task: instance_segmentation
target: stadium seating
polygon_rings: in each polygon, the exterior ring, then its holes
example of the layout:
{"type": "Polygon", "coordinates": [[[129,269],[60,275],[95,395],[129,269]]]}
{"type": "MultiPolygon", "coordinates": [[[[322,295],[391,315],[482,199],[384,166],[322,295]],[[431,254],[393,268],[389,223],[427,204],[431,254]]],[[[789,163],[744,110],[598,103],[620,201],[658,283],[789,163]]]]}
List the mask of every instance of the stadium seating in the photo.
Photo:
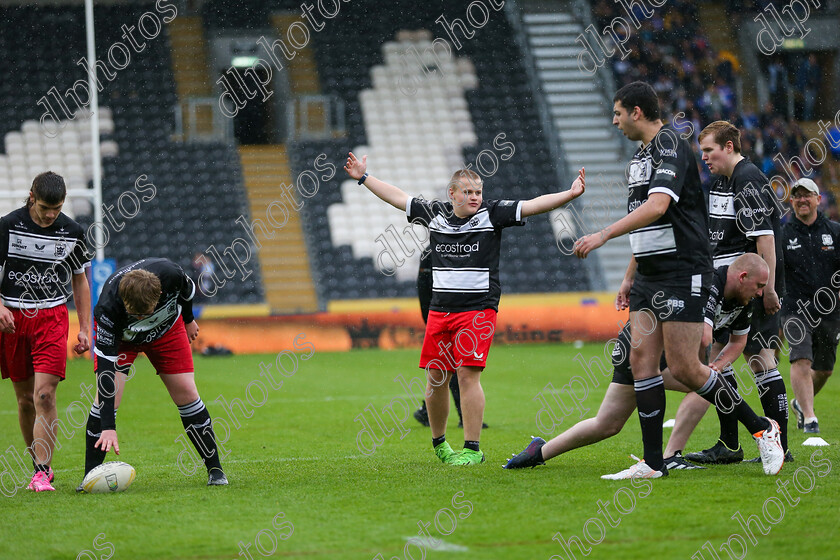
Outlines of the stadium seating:
{"type": "MultiPolygon", "coordinates": [[[[176,99],[171,68],[168,36],[165,30],[155,39],[147,41],[143,52],[131,52],[131,63],[109,81],[99,74],[105,89],[99,93],[102,140],[103,201],[114,206],[123,192],[136,192],[135,181],[155,184],[156,197],[142,203],[139,214],[129,219],[117,218],[118,225],[110,228],[106,255],[122,263],[148,256],[166,256],[189,270],[193,255],[213,245],[220,253],[237,237],[246,237],[234,220],[248,213],[237,152],[232,145],[219,144],[186,145],[170,140],[174,127],[173,107],[176,99]]],[[[28,189],[32,172],[41,163],[65,170],[69,186],[75,189],[92,176],[86,122],[77,116],[55,140],[37,137],[36,124],[45,110],[36,102],[54,86],[62,93],[87,74],[75,63],[86,54],[83,9],[77,6],[17,6],[0,8],[0,47],[6,55],[0,61],[4,79],[0,83],[0,132],[6,145],[7,183],[28,189]],[[61,38],[47,41],[43,37],[61,38]],[[81,161],[75,155],[81,150],[81,161]],[[23,160],[19,157],[23,145],[23,160]]],[[[134,25],[145,11],[154,11],[154,2],[129,5],[97,6],[95,10],[97,50],[105,61],[109,46],[122,40],[120,26],[134,25]]],[[[254,257],[246,267],[255,271],[244,281],[236,273],[213,299],[214,303],[256,303],[263,300],[258,260],[254,257]]],[[[92,221],[92,216],[75,216],[84,226],[92,221]]],[[[4,183],[0,164],[0,189],[4,183]]],[[[135,211],[126,204],[127,213],[135,211]]]]}
{"type": "MultiPolygon", "coordinates": [[[[380,98],[378,88],[395,76],[387,70],[389,57],[400,57],[400,48],[394,43],[408,31],[426,30],[434,36],[449,39],[436,21],[443,7],[399,1],[378,6],[377,18],[355,10],[330,22],[330,32],[313,34],[312,39],[324,92],[341,97],[347,108],[348,139],[325,142],[304,142],[290,147],[292,168],[296,174],[310,167],[315,157],[324,152],[338,170],[336,177],[302,208],[316,280],[323,298],[333,299],[414,295],[414,283],[378,272],[372,260],[382,250],[371,231],[382,233],[388,222],[379,222],[379,229],[358,227],[358,222],[379,220],[376,215],[389,215],[389,208],[348,180],[341,170],[347,151],[358,148],[371,155],[371,170],[383,179],[410,189],[431,189],[432,196],[440,198],[447,181],[431,180],[425,143],[409,145],[413,150],[396,152],[380,141],[412,133],[422,138],[435,135],[436,123],[416,125],[420,132],[404,129],[403,102],[416,111],[434,111],[435,118],[448,112],[419,93],[409,98],[397,91],[380,98]],[[341,212],[336,204],[347,204],[344,194],[366,209],[362,215],[341,212]],[[356,39],[360,36],[384,38],[384,44],[356,39]],[[365,243],[369,257],[356,258],[365,243]],[[382,113],[368,113],[367,106],[381,108],[382,113]]],[[[485,198],[527,198],[569,187],[557,184],[553,161],[549,161],[532,96],[509,25],[501,13],[496,15],[470,40],[461,40],[461,50],[453,49],[452,57],[465,60],[459,64],[475,68],[475,88],[466,91],[461,102],[451,95],[448,102],[462,105],[450,110],[457,125],[450,138],[463,139],[459,161],[437,158],[431,169],[445,168],[447,175],[464,162],[474,165],[480,152],[493,148],[493,141],[500,132],[515,145],[515,154],[509,161],[501,161],[497,173],[486,180],[485,198]]],[[[514,228],[506,232],[501,262],[501,280],[505,293],[581,290],[590,288],[579,261],[561,254],[556,248],[547,216],[530,217],[526,228],[514,228]]],[[[444,13],[449,18],[464,16],[448,9],[444,13]]],[[[406,264],[405,278],[413,276],[412,265],[406,264]]],[[[399,232],[408,224],[403,220],[399,232]]]]}

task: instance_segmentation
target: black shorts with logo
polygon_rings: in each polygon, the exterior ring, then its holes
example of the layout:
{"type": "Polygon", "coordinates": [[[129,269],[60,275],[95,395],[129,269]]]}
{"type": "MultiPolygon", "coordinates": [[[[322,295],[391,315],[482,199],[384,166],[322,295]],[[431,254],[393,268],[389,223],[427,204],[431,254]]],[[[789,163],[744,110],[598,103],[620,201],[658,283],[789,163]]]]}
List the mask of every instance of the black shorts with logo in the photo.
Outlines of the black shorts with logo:
{"type": "Polygon", "coordinates": [[[781,313],[779,312],[771,315],[766,313],[762,297],[758,297],[753,300],[753,309],[752,318],[749,336],[744,352],[750,354],[757,354],[761,349],[768,348],[774,350],[780,349],[779,344],[780,340],[778,335],[781,324],[781,313]]]}
{"type": "Polygon", "coordinates": [[[703,323],[706,304],[709,297],[709,287],[712,277],[712,272],[701,274],[661,277],[646,277],[637,273],[630,293],[630,312],[648,309],[660,322],[673,321],[692,323],[703,323]]]}

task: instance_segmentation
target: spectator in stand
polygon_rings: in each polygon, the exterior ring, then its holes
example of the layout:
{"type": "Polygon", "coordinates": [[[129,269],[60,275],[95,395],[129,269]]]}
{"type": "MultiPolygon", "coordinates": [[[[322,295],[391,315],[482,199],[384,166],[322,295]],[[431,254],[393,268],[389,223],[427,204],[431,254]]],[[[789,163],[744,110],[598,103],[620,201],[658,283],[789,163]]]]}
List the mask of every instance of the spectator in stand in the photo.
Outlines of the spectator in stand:
{"type": "Polygon", "coordinates": [[[802,119],[806,121],[814,120],[814,113],[816,102],[816,98],[820,88],[821,84],[822,73],[817,64],[817,59],[815,53],[810,53],[807,57],[802,60],[798,68],[796,81],[797,89],[797,95],[802,96],[802,119]]]}

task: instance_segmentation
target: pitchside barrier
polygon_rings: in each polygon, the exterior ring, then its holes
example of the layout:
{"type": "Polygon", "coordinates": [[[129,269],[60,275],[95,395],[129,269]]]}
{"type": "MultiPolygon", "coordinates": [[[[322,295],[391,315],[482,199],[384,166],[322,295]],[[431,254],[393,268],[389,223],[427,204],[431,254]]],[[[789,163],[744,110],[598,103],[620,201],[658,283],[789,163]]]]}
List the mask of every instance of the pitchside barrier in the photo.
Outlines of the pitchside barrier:
{"type": "MultiPolygon", "coordinates": [[[[270,316],[268,307],[262,305],[240,306],[196,306],[200,334],[193,346],[197,352],[208,346],[224,346],[236,354],[253,353],[275,353],[287,349],[296,334],[304,331],[308,339],[321,351],[347,351],[354,348],[420,348],[425,328],[416,298],[348,300],[331,302],[327,312],[301,315],[270,316]]],[[[615,338],[628,316],[627,311],[615,311],[613,292],[553,294],[518,294],[502,296],[493,344],[545,343],[565,343],[579,341],[604,341],[615,338]]],[[[68,356],[75,357],[72,351],[78,329],[72,312],[68,356]]],[[[478,329],[477,335],[486,336],[490,331],[488,326],[478,329]]]]}

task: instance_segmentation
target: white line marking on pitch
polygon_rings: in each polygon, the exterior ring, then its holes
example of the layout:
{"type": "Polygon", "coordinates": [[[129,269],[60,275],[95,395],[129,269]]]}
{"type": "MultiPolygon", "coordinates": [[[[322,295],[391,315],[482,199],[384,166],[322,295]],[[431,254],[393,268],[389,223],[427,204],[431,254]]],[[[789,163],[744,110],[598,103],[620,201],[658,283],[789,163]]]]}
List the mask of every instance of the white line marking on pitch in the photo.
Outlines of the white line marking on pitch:
{"type": "Polygon", "coordinates": [[[451,552],[466,552],[469,550],[467,547],[446,542],[441,539],[432,539],[428,537],[410,536],[412,537],[404,537],[404,540],[418,544],[436,551],[451,552]]]}

